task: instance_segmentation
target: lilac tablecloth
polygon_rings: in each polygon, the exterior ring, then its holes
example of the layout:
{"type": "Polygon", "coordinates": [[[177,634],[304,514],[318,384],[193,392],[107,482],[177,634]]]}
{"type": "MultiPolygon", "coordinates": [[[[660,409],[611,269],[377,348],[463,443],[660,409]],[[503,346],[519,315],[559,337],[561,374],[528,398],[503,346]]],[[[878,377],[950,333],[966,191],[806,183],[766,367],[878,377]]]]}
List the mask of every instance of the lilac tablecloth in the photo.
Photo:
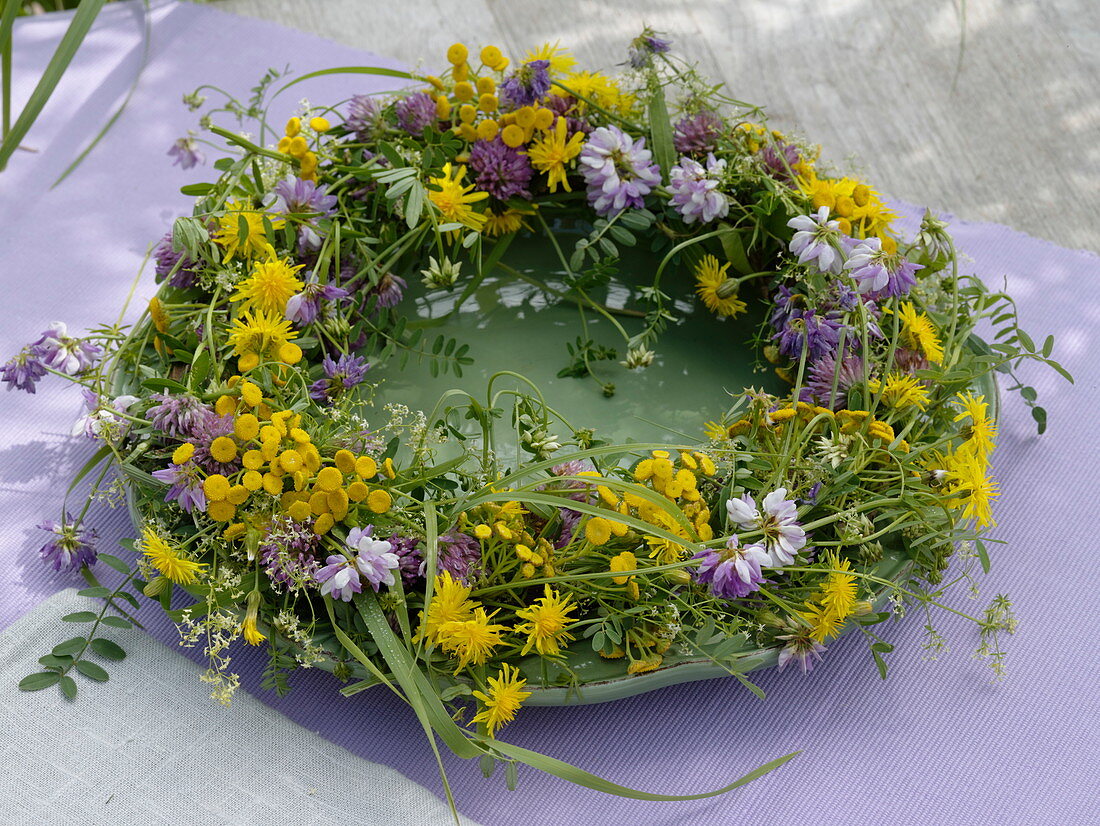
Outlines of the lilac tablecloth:
{"type": "MultiPolygon", "coordinates": [[[[685,685],[597,707],[526,710],[505,736],[628,784],[663,792],[695,792],[721,785],[751,766],[796,749],[804,753],[787,767],[733,795],[687,804],[652,804],[602,796],[523,769],[518,792],[508,793],[499,777],[485,782],[474,764],[446,760],[462,810],[484,823],[720,823],[1071,824],[1096,822],[1098,755],[1098,542],[1090,521],[1096,513],[1096,437],[1088,434],[1100,405],[1097,367],[1090,359],[1100,327],[1100,259],[1091,253],[1064,250],[998,226],[955,221],[952,230],[977,271],[992,284],[1007,279],[1028,330],[1058,335],[1056,355],[1079,379],[1072,388],[1051,372],[1024,367],[1050,413],[1051,433],[1038,439],[1024,405],[1008,397],[994,467],[1005,491],[998,504],[994,572],[982,582],[984,599],[1004,590],[1014,598],[1021,628],[1009,642],[1009,677],[998,686],[969,655],[977,641],[971,626],[942,615],[937,622],[954,647],[936,663],[921,662],[922,618],[915,615],[885,631],[898,648],[887,683],[880,681],[864,645],[854,638],[834,643],[823,665],[810,675],[763,673],[758,680],[770,696],[760,703],[732,680],[685,685]]],[[[142,57],[140,6],[110,5],[26,144],[38,152],[20,152],[0,178],[0,285],[4,286],[0,354],[4,358],[56,317],[78,329],[117,316],[148,246],[188,204],[177,187],[196,178],[169,167],[166,148],[194,122],[179,97],[200,83],[216,83],[241,95],[270,66],[292,65],[299,73],[328,66],[388,62],[305,34],[195,6],[153,2],[150,62],[126,113],[73,177],[53,191],[47,187],[92,136],[125,93],[142,57]]],[[[64,485],[92,450],[88,442],[67,436],[78,407],[77,393],[47,379],[36,396],[0,395],[0,561],[0,628],[75,579],[45,572],[35,554],[42,537],[33,526],[57,513],[64,485]]],[[[342,700],[324,673],[304,673],[289,697],[280,701],[257,688],[261,654],[242,650],[235,658],[245,686],[300,723],[371,760],[382,762],[439,791],[435,767],[414,717],[384,690],[342,700]]],[[[26,96],[63,29],[64,19],[50,16],[17,26],[16,88],[26,96]]],[[[330,101],[380,86],[370,79],[327,78],[304,84],[285,97],[287,110],[303,95],[330,101]]],[[[123,513],[103,510],[97,518],[104,547],[131,532],[123,513]]],[[[155,636],[172,644],[174,627],[145,611],[155,636]]],[[[152,295],[152,278],[147,272],[137,285],[135,307],[152,295]]],[[[954,599],[968,611],[980,609],[960,592],[954,599]]]]}

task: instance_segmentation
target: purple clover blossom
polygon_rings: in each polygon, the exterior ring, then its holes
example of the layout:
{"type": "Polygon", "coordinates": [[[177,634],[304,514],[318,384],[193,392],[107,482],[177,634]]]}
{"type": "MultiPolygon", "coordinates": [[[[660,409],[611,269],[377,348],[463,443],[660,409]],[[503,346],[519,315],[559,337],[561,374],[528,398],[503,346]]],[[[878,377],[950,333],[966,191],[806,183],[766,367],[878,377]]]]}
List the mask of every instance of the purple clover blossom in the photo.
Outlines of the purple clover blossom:
{"type": "Polygon", "coordinates": [[[202,425],[208,416],[213,415],[213,411],[196,397],[183,394],[174,395],[164,394],[154,394],[151,398],[156,404],[149,407],[146,414],[150,419],[153,427],[171,437],[191,437],[202,425]]]}
{"type": "Polygon", "coordinates": [[[510,111],[521,107],[534,105],[547,95],[550,89],[549,60],[533,60],[523,64],[501,83],[498,90],[500,102],[510,111]]]}
{"type": "Polygon", "coordinates": [[[717,160],[711,153],[707,159],[706,167],[691,158],[683,157],[670,171],[669,189],[672,193],[671,202],[685,223],[689,225],[698,221],[705,224],[726,216],[729,211],[729,198],[718,190],[726,165],[726,160],[717,160]]]}
{"type": "Polygon", "coordinates": [[[68,336],[66,324],[58,321],[52,323],[41,335],[39,339],[30,346],[46,366],[68,375],[75,375],[94,366],[103,353],[102,348],[93,343],[68,336]]]}
{"type": "Polygon", "coordinates": [[[588,202],[602,218],[629,208],[638,209],[644,207],[644,196],[661,183],[659,166],[652,162],[651,152],[645,148],[645,138],[634,139],[613,125],[599,128],[592,132],[580,154],[581,169],[587,185],[588,202]]]}
{"type": "Polygon", "coordinates": [[[439,537],[438,571],[446,570],[456,579],[465,584],[469,584],[476,572],[481,559],[481,551],[480,544],[475,538],[463,533],[455,531],[439,537]]]}
{"type": "Polygon", "coordinates": [[[36,385],[47,373],[46,366],[42,363],[40,355],[34,347],[26,347],[22,351],[0,367],[0,379],[7,384],[7,390],[18,389],[32,394],[36,393],[36,385]]]}
{"type": "Polygon", "coordinates": [[[312,271],[307,277],[302,291],[292,296],[288,299],[284,317],[302,328],[314,322],[320,313],[322,302],[330,302],[339,300],[349,296],[349,291],[333,284],[318,284],[316,271],[312,271]]]}
{"type": "Polygon", "coordinates": [[[562,525],[557,539],[554,543],[555,549],[561,549],[567,546],[573,542],[575,538],[583,516],[580,512],[567,508],[563,508],[558,510],[562,521],[562,525]]]}
{"type": "Polygon", "coordinates": [[[40,557],[53,567],[55,572],[69,572],[85,565],[94,565],[97,559],[97,552],[94,546],[96,535],[95,531],[90,529],[85,530],[79,522],[73,522],[65,512],[60,523],[53,520],[45,520],[38,527],[51,533],[51,538],[40,549],[40,557]]]}
{"type": "Polygon", "coordinates": [[[165,502],[177,501],[180,507],[187,513],[191,513],[195,510],[202,512],[206,511],[207,503],[203,482],[206,475],[190,458],[187,462],[178,465],[171,462],[167,468],[153,471],[151,475],[157,480],[170,486],[164,497],[165,502]]]}
{"type": "Polygon", "coordinates": [[[391,273],[385,273],[369,294],[377,296],[376,305],[383,308],[391,308],[395,306],[401,301],[407,284],[404,278],[391,273]]]}
{"type": "Polygon", "coordinates": [[[728,539],[724,550],[707,549],[693,556],[700,561],[694,575],[696,582],[710,585],[711,594],[724,599],[741,599],[758,590],[764,579],[761,566],[770,564],[770,558],[764,547],[757,543],[740,547],[737,535],[733,535],[728,539]]]}
{"type": "Polygon", "coordinates": [[[413,137],[422,137],[426,129],[436,123],[436,104],[432,97],[425,92],[418,92],[401,99],[394,105],[399,127],[413,137]]]}
{"type": "Polygon", "coordinates": [[[314,575],[314,581],[320,584],[320,593],[324,596],[328,596],[335,600],[350,602],[354,595],[362,592],[362,586],[360,573],[355,562],[340,554],[334,554],[327,557],[325,566],[321,567],[314,575]]]}
{"type": "Polygon", "coordinates": [[[740,498],[731,498],[725,503],[729,520],[746,530],[760,530],[764,533],[763,545],[769,557],[769,567],[781,567],[793,563],[795,555],[806,545],[806,534],[798,522],[797,508],[795,502],[786,498],[787,492],[786,488],[778,488],[765,496],[759,510],[752,495],[746,494],[740,498]]]}
{"type": "Polygon", "coordinates": [[[348,129],[354,132],[360,142],[369,142],[381,136],[385,130],[385,124],[382,114],[382,109],[374,98],[369,95],[354,95],[348,103],[348,113],[345,119],[345,124],[348,129]]]}
{"type": "Polygon", "coordinates": [[[675,151],[682,155],[701,155],[713,152],[717,145],[717,139],[723,127],[723,122],[717,114],[708,109],[702,109],[694,114],[681,118],[675,125],[673,140],[675,151]]]}
{"type": "Polygon", "coordinates": [[[502,201],[517,196],[530,200],[532,196],[528,188],[533,172],[526,154],[506,145],[499,135],[491,141],[478,140],[474,143],[469,154],[469,167],[476,175],[475,183],[479,189],[502,201]]]}
{"type": "Polygon", "coordinates": [[[835,353],[827,353],[810,363],[807,373],[807,380],[800,394],[800,400],[808,403],[813,402],[828,407],[835,380],[836,384],[836,394],[832,407],[833,411],[846,407],[848,390],[863,381],[863,358],[856,356],[846,356],[842,359],[838,368],[835,353]]]}
{"type": "Polygon", "coordinates": [[[801,157],[797,147],[792,144],[777,140],[775,145],[767,144],[760,149],[760,159],[768,173],[774,178],[793,187],[794,183],[792,176],[797,166],[801,161],[801,157]]]}
{"type": "Polygon", "coordinates": [[[651,65],[653,57],[657,54],[669,53],[671,46],[671,41],[658,36],[652,29],[646,27],[639,36],[630,43],[628,62],[633,69],[641,69],[651,65]]]}
{"type": "Polygon", "coordinates": [[[788,221],[787,226],[796,230],[791,240],[789,248],[790,252],[798,257],[798,263],[803,264],[814,262],[819,270],[826,273],[840,274],[844,265],[844,254],[839,247],[843,233],[839,232],[839,221],[828,219],[829,211],[828,206],[822,206],[816,214],[798,216],[788,221]]]}
{"type": "Polygon", "coordinates": [[[369,526],[365,529],[354,528],[349,531],[346,541],[347,548],[356,554],[355,565],[362,577],[371,584],[376,593],[382,583],[391,587],[395,582],[393,571],[399,568],[400,559],[392,550],[391,542],[373,537],[373,526],[369,526]]]}
{"type": "Polygon", "coordinates": [[[920,351],[905,347],[899,347],[895,350],[893,361],[896,370],[913,376],[917,371],[930,369],[931,365],[925,355],[920,351]]]}
{"type": "Polygon", "coordinates": [[[392,550],[397,556],[399,560],[399,569],[404,586],[413,586],[421,577],[421,569],[423,562],[420,546],[420,539],[413,537],[405,537],[398,534],[394,534],[388,538],[392,550]]]}
{"type": "Polygon", "coordinates": [[[553,94],[546,98],[545,104],[555,115],[566,118],[567,128],[567,138],[578,132],[588,135],[592,132],[594,127],[583,117],[576,112],[576,99],[570,95],[558,94],[553,94]]]}
{"type": "Polygon", "coordinates": [[[799,633],[779,636],[776,639],[788,640],[778,655],[778,668],[781,672],[792,661],[798,664],[802,673],[807,674],[812,670],[815,660],[821,661],[821,653],[826,650],[824,646],[811,638],[805,633],[799,633]]]}
{"type": "Polygon", "coordinates": [[[170,285],[182,289],[192,286],[197,276],[198,263],[187,257],[185,253],[176,251],[173,244],[173,235],[170,230],[155,246],[152,254],[154,259],[156,279],[158,283],[168,276],[170,285]]]}
{"type": "Polygon", "coordinates": [[[197,145],[193,137],[188,136],[178,139],[170,148],[166,154],[173,157],[173,165],[179,165],[184,171],[197,165],[205,162],[205,156],[198,150],[197,145]]]}
{"type": "Polygon", "coordinates": [[[351,389],[362,382],[370,365],[361,357],[351,354],[342,354],[337,361],[326,355],[323,360],[323,367],[326,378],[315,381],[310,387],[310,397],[319,402],[330,402],[347,390],[351,389]]]}
{"type": "Polygon", "coordinates": [[[836,351],[839,345],[840,331],[845,325],[832,313],[819,313],[816,309],[791,311],[773,336],[778,342],[778,349],[781,354],[795,360],[799,359],[804,345],[807,347],[809,359],[815,360],[836,351]]]}
{"type": "Polygon", "coordinates": [[[299,587],[303,583],[312,581],[320,567],[315,558],[319,539],[307,522],[300,522],[285,516],[273,516],[264,541],[258,549],[261,564],[272,583],[278,586],[290,586],[299,587]]]}

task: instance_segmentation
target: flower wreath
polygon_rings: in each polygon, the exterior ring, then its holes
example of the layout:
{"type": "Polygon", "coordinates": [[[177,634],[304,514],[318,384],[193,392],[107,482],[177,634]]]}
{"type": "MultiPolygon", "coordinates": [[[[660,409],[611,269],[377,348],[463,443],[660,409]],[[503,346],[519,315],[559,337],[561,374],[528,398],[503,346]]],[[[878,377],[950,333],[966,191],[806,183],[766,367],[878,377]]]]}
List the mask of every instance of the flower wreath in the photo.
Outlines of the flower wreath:
{"type": "MultiPolygon", "coordinates": [[[[1,369],[7,384],[31,392],[47,372],[82,384],[88,411],[77,427],[100,444],[80,476],[98,470],[98,493],[124,487],[139,531],[136,563],[96,550],[84,509],[42,526],[51,536],[41,553],[57,570],[84,570],[104,610],[65,617],[93,629],[55,647],[22,686],[77,692],[71,670],[99,680],[107,673],[88,656],[121,657],[119,646],[95,635],[100,624],[127,626],[136,591],[160,602],[190,643],[205,646],[215,697],[227,703],[238,680],[226,667],[233,640],[269,648],[266,684],[284,693],[292,669],[322,664],[347,682],[345,696],[381,683],[403,695],[425,725],[461,756],[532,765],[604,791],[670,799],[626,789],[497,738],[524,703],[594,701],[690,677],[745,674],[768,663],[807,670],[846,629],[862,632],[884,677],[889,646],[874,629],[910,604],[940,606],[948,561],[961,556],[952,583],[990,564],[982,531],[992,524],[995,370],[1010,378],[1043,429],[1045,414],[1013,372],[1024,358],[1051,362],[1052,339],[1037,347],[1017,324],[1011,298],[962,273],[945,223],[926,213],[914,238],[903,240],[889,205],[867,183],[829,173],[814,146],[768,127],[762,110],[726,97],[649,30],[634,40],[620,77],[584,70],[558,45],[544,45],[514,65],[493,45],[475,55],[455,43],[439,76],[364,67],[334,70],[401,77],[418,87],[390,96],[356,96],[332,108],[304,104],[279,132],[267,123],[268,100],[280,75],[269,72],[248,102],[231,98],[201,119],[206,134],[224,139],[233,153],[216,162],[218,181],[183,187],[197,203],[152,250],[160,288],[139,321],[74,337],[56,323],[1,369]],[[521,376],[493,376],[487,398],[450,392],[430,414],[396,415],[382,424],[361,417],[372,364],[416,358],[458,378],[473,361],[467,344],[425,331],[401,299],[414,272],[429,291],[453,291],[460,306],[518,243],[547,239],[565,276],[557,297],[608,320],[624,337],[622,369],[645,370],[664,330],[679,321],[672,285],[686,283],[718,318],[760,317],[747,331],[776,389],[747,389],[694,444],[608,444],[591,428],[572,428],[521,376]],[[644,279],[619,277],[635,305],[628,321],[593,297],[614,278],[622,247],[648,249],[644,279]],[[512,437],[528,459],[509,465],[494,446],[494,426],[510,411],[512,437]],[[218,113],[256,124],[257,138],[214,125],[218,113]],[[97,558],[119,572],[108,588],[89,569],[97,558]],[[990,345],[973,333],[984,319],[993,325],[990,345]],[[493,392],[504,377],[527,389],[493,392]]],[[[1001,670],[1000,632],[1013,630],[1009,600],[999,595],[979,617],[980,652],[1001,670]]],[[[581,337],[561,375],[588,377],[619,369],[615,350],[581,337]]],[[[185,170],[203,160],[193,134],[170,151],[185,170]]],[[[783,763],[788,754],[718,791],[726,791],[783,763]]],[[[194,110],[204,105],[206,86],[184,99],[194,110]]]]}

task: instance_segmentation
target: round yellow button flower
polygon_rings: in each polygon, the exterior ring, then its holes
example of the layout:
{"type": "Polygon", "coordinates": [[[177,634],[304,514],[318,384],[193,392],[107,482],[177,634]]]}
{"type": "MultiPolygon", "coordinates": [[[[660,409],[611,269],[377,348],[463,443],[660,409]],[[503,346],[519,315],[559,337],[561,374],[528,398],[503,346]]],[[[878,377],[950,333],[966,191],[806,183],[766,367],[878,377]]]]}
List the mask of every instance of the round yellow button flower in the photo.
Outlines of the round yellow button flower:
{"type": "Polygon", "coordinates": [[[371,491],[367,498],[367,504],[369,509],[373,512],[379,514],[387,512],[392,506],[392,497],[389,492],[383,489],[376,489],[371,491]]]}
{"type": "Polygon", "coordinates": [[[468,57],[468,49],[462,42],[456,42],[448,48],[446,55],[448,62],[456,66],[465,62],[468,57]]]}
{"type": "Polygon", "coordinates": [[[228,495],[231,486],[229,481],[223,474],[213,474],[206,478],[203,483],[204,492],[208,500],[213,501],[217,501],[225,499],[228,495]]]}
{"type": "Polygon", "coordinates": [[[219,436],[213,440],[210,446],[209,451],[212,458],[217,461],[225,463],[233,461],[237,455],[237,448],[235,442],[230,438],[226,436],[219,436]]]}

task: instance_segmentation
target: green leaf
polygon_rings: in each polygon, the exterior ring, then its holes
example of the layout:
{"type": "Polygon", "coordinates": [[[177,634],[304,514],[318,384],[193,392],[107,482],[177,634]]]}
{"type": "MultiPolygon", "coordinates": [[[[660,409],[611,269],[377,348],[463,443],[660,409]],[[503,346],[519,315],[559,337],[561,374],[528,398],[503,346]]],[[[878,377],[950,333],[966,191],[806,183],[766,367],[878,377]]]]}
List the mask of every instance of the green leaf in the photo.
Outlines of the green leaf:
{"type": "Polygon", "coordinates": [[[97,614],[90,611],[79,611],[62,616],[61,621],[82,623],[89,622],[94,622],[97,618],[97,614]]]}
{"type": "Polygon", "coordinates": [[[78,590],[77,595],[94,598],[105,598],[110,596],[113,592],[112,590],[103,586],[93,586],[78,590]]]}
{"type": "Polygon", "coordinates": [[[102,624],[117,628],[128,629],[132,628],[131,622],[122,617],[111,615],[105,615],[101,620],[102,624]]]}
{"type": "Polygon", "coordinates": [[[91,641],[91,648],[99,655],[109,660],[113,660],[117,661],[125,658],[126,652],[119,645],[112,641],[104,638],[96,638],[91,641]]]}
{"type": "Polygon", "coordinates": [[[114,555],[100,552],[97,559],[120,573],[127,575],[130,573],[130,569],[126,562],[114,555]]]}
{"type": "Polygon", "coordinates": [[[83,650],[87,646],[87,641],[85,637],[74,637],[59,644],[54,647],[51,652],[53,655],[58,657],[75,654],[83,650]]]}
{"type": "MultiPolygon", "coordinates": [[[[4,169],[12,154],[21,143],[53,93],[103,6],[106,0],[82,0],[58,46],[19,116],[0,144],[0,170],[4,169]]],[[[10,0],[5,5],[5,25],[9,8],[16,0],[10,0]]]]}
{"type": "Polygon", "coordinates": [[[152,378],[142,381],[142,388],[153,390],[166,390],[175,393],[187,393],[189,388],[178,382],[169,379],[161,378],[152,378]]]}
{"type": "Polygon", "coordinates": [[[980,561],[983,573],[988,574],[991,568],[991,563],[985,544],[980,540],[975,540],[974,545],[980,561]]]}
{"type": "Polygon", "coordinates": [[[1047,414],[1044,408],[1040,407],[1033,407],[1031,411],[1032,417],[1036,421],[1038,428],[1038,432],[1040,435],[1045,432],[1047,424],[1047,414]]]}
{"type": "Polygon", "coordinates": [[[31,674],[23,678],[20,682],[18,688],[23,691],[36,691],[41,690],[58,683],[62,676],[55,671],[46,671],[31,674]]]}
{"type": "Polygon", "coordinates": [[[663,87],[657,86],[651,98],[648,109],[654,158],[660,167],[663,182],[668,183],[670,170],[675,163],[675,153],[672,127],[666,103],[663,87]]]}
{"type": "Polygon", "coordinates": [[[879,652],[875,651],[872,651],[873,656],[881,678],[883,680],[887,679],[888,668],[886,662],[879,652]]]}
{"type": "Polygon", "coordinates": [[[106,682],[109,678],[108,672],[96,663],[86,660],[81,660],[76,662],[75,666],[76,670],[90,679],[100,682],[106,682]]]}
{"type": "Polygon", "coordinates": [[[725,256],[735,270],[744,275],[753,272],[751,264],[748,259],[740,232],[723,223],[723,228],[719,237],[725,256]]]}
{"type": "Polygon", "coordinates": [[[56,657],[51,654],[39,658],[38,662],[46,668],[55,669],[66,669],[72,664],[73,660],[71,656],[56,657]]]}
{"type": "Polygon", "coordinates": [[[76,683],[71,676],[65,675],[60,678],[59,683],[63,695],[70,701],[75,700],[78,690],[76,683]]]}
{"type": "Polygon", "coordinates": [[[181,194],[194,197],[206,195],[215,190],[215,184],[211,183],[196,183],[183,186],[180,189],[181,194]]]}

